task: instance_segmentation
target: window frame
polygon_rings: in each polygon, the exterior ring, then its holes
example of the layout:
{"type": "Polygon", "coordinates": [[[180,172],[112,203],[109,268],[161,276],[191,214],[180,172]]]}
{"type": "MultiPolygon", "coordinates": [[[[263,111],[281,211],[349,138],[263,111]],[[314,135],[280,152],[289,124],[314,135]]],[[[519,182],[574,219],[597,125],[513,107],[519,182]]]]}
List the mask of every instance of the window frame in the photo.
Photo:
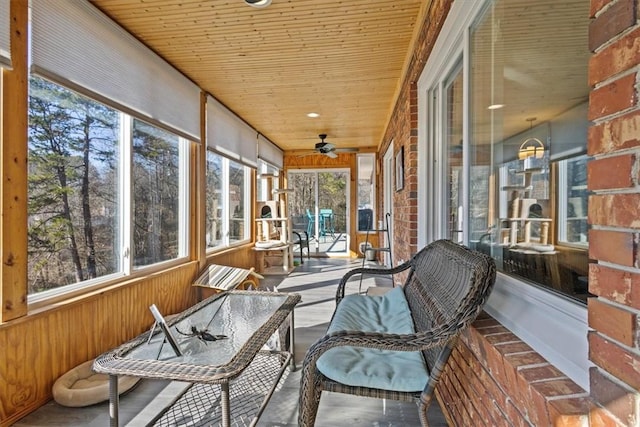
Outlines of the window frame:
{"type": "MultiPolygon", "coordinates": [[[[444,238],[447,230],[440,212],[433,211],[444,191],[445,177],[442,172],[443,147],[442,126],[443,87],[458,61],[462,58],[464,79],[463,84],[463,165],[465,172],[463,187],[464,195],[463,204],[465,214],[468,214],[469,139],[470,105],[469,84],[470,78],[470,30],[492,4],[492,0],[473,0],[468,2],[454,2],[418,81],[418,218],[433,218],[434,221],[420,221],[418,225],[418,246],[421,247],[439,238],[444,238]],[[433,95],[439,96],[434,102],[433,95]]],[[[588,336],[587,307],[561,295],[499,272],[493,292],[486,306],[485,310],[583,388],[589,391],[589,369],[592,365],[588,358],[588,336]]],[[[468,218],[465,218],[463,240],[465,244],[469,244],[468,227],[468,218]]]]}
{"type": "Polygon", "coordinates": [[[189,216],[190,196],[190,146],[193,142],[175,132],[139,117],[130,115],[98,100],[86,93],[80,92],[59,83],[38,75],[33,76],[45,80],[67,91],[74,92],[85,99],[102,105],[118,113],[119,126],[118,143],[118,174],[117,193],[118,202],[117,213],[118,240],[113,247],[119,251],[118,270],[99,277],[61,286],[37,293],[27,295],[28,306],[32,308],[39,308],[58,301],[70,298],[105,287],[125,278],[132,278],[178,265],[189,259],[189,234],[190,220],[189,216]],[[179,189],[178,255],[174,258],[134,268],[131,253],[131,247],[133,243],[133,230],[132,226],[133,216],[132,208],[133,200],[132,188],[133,124],[134,119],[165,132],[169,132],[178,138],[179,168],[178,185],[179,189]]]}
{"type": "Polygon", "coordinates": [[[275,178],[279,177],[282,172],[280,168],[265,160],[258,158],[258,166],[256,178],[256,202],[262,202],[271,200],[272,196],[269,192],[269,187],[272,186],[271,191],[279,189],[279,179],[265,179],[264,175],[271,176],[275,178]]]}
{"type": "Polygon", "coordinates": [[[371,187],[371,208],[371,229],[376,229],[377,225],[376,218],[377,211],[375,202],[376,198],[376,184],[375,180],[376,172],[376,157],[375,153],[361,153],[356,155],[356,163],[357,167],[356,174],[358,178],[356,186],[356,205],[358,208],[358,213],[356,219],[356,233],[362,234],[366,234],[367,230],[360,230],[359,211],[361,205],[360,196],[360,179],[361,159],[366,158],[372,158],[372,177],[370,185],[371,187]]]}
{"type": "Polygon", "coordinates": [[[244,237],[246,238],[231,242],[229,233],[232,216],[230,205],[230,191],[222,191],[222,219],[221,217],[222,237],[218,245],[206,247],[206,253],[209,254],[230,248],[240,246],[248,243],[252,240],[251,233],[252,216],[251,193],[251,172],[252,168],[242,163],[232,160],[227,157],[222,155],[211,148],[207,148],[207,155],[211,154],[220,158],[222,163],[221,168],[221,173],[222,189],[229,188],[230,170],[230,163],[232,162],[239,167],[243,168],[244,176],[243,202],[245,207],[243,211],[244,219],[244,237]]]}
{"type": "MultiPolygon", "coordinates": [[[[558,245],[583,250],[588,250],[588,240],[585,242],[569,242],[567,239],[567,229],[569,217],[568,214],[568,209],[569,198],[567,186],[568,184],[568,162],[575,161],[588,160],[588,155],[584,154],[567,158],[557,161],[558,179],[558,200],[562,200],[566,203],[558,203],[558,245]]],[[[586,219],[587,214],[584,211],[580,219],[586,219]]],[[[585,190],[586,188],[586,181],[585,183],[585,190]]]]}

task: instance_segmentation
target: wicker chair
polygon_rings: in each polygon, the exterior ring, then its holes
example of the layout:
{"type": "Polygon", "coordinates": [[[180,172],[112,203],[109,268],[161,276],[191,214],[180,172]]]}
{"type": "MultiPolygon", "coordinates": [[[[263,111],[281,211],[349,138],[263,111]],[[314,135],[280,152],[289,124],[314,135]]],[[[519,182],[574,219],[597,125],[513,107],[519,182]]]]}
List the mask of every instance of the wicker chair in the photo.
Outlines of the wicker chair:
{"type": "Polygon", "coordinates": [[[362,396],[414,402],[418,404],[422,426],[428,426],[426,413],[442,371],[461,331],[471,324],[480,312],[489,295],[495,281],[495,263],[489,256],[445,240],[439,240],[425,247],[407,262],[392,269],[377,269],[357,268],[348,272],[341,280],[336,295],[337,305],[344,298],[347,281],[354,275],[363,273],[372,274],[394,274],[409,270],[403,288],[416,332],[412,334],[391,334],[357,331],[337,331],[326,335],[313,344],[306,355],[303,364],[299,404],[299,427],[314,426],[321,393],[323,390],[362,396]],[[337,346],[347,346],[411,352],[421,351],[426,363],[428,379],[421,392],[402,392],[342,384],[326,377],[316,367],[317,359],[329,349],[337,346]]]}

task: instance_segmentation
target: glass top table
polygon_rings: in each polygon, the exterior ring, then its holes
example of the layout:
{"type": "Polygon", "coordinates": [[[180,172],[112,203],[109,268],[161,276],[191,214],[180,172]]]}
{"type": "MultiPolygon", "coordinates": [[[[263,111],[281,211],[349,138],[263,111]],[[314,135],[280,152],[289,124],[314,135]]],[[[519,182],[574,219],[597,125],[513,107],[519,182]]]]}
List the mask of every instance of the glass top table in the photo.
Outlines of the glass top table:
{"type": "Polygon", "coordinates": [[[230,421],[229,406],[229,383],[243,372],[286,319],[290,318],[290,340],[288,358],[291,368],[295,369],[293,358],[293,309],[300,300],[299,294],[234,290],[217,294],[191,307],[167,322],[168,331],[175,339],[182,354],[177,355],[160,328],[153,328],[119,347],[96,358],[93,367],[95,372],[110,374],[110,404],[111,426],[118,426],[118,405],[117,376],[124,375],[146,378],[221,385],[222,426],[228,426],[230,421]],[[202,330],[214,336],[226,336],[214,341],[204,340],[198,335],[202,330]]]}

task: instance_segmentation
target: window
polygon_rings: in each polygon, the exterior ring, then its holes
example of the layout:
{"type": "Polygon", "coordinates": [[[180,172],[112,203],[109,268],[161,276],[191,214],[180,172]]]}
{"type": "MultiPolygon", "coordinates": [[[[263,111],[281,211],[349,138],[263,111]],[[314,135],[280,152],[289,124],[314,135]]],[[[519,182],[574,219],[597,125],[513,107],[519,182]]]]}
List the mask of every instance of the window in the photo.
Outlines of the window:
{"type": "Polygon", "coordinates": [[[249,234],[248,230],[250,207],[248,199],[250,187],[248,186],[250,169],[236,162],[229,161],[229,240],[230,244],[249,240],[249,234]]]}
{"type": "MultiPolygon", "coordinates": [[[[561,212],[567,208],[570,195],[567,191],[550,191],[554,188],[565,188],[559,181],[559,172],[566,169],[566,160],[556,161],[560,156],[586,150],[586,116],[588,44],[586,38],[588,22],[588,2],[572,1],[573,5],[544,19],[545,11],[553,5],[548,2],[541,2],[519,14],[521,6],[512,0],[499,0],[492,3],[478,23],[470,28],[469,57],[472,66],[469,72],[470,109],[469,164],[472,171],[483,169],[486,176],[481,190],[476,181],[469,209],[485,208],[485,222],[477,216],[468,229],[469,236],[479,236],[477,240],[469,238],[469,243],[493,256],[503,271],[584,302],[588,294],[586,290],[588,258],[585,233],[582,252],[564,248],[563,234],[567,228],[561,212]],[[561,55],[542,46],[556,45],[566,53],[561,55]],[[532,31],[520,32],[522,20],[527,20],[532,31]],[[560,32],[555,29],[571,27],[570,32],[560,32]]],[[[577,197],[586,206],[586,162],[571,162],[573,175],[585,177],[582,189],[582,197],[577,197]]]]}
{"type": "Polygon", "coordinates": [[[558,189],[560,202],[558,207],[559,243],[583,248],[588,246],[587,206],[588,202],[586,164],[588,159],[586,155],[567,159],[559,161],[558,166],[559,182],[558,189]]]}
{"type": "Polygon", "coordinates": [[[32,77],[30,81],[29,113],[28,234],[28,295],[110,275],[121,269],[120,248],[120,209],[119,196],[120,140],[120,117],[117,111],[40,78],[32,77]]]}
{"type": "Polygon", "coordinates": [[[279,180],[277,179],[265,179],[264,176],[271,176],[275,177],[279,175],[279,169],[267,162],[261,159],[258,159],[258,172],[259,174],[256,178],[256,187],[257,201],[260,202],[268,201],[273,199],[273,195],[272,191],[278,188],[279,180]],[[263,175],[263,178],[259,177],[263,175]]]}
{"type": "Polygon", "coordinates": [[[463,90],[463,76],[461,66],[457,65],[449,81],[445,82],[445,96],[446,108],[445,122],[443,127],[444,133],[444,142],[446,146],[446,167],[447,185],[445,190],[448,207],[447,216],[447,238],[458,243],[463,243],[463,194],[462,190],[463,178],[462,158],[463,150],[462,124],[463,90]]]}
{"type": "Polygon", "coordinates": [[[250,237],[250,184],[251,168],[230,160],[208,149],[207,156],[206,181],[207,185],[206,218],[206,248],[211,249],[222,248],[249,241],[250,237]]]}
{"type": "Polygon", "coordinates": [[[28,227],[28,295],[42,298],[128,273],[133,268],[139,268],[186,256],[187,238],[187,214],[188,141],[44,79],[32,75],[30,79],[29,114],[28,227]]]}
{"type": "Polygon", "coordinates": [[[570,0],[561,4],[548,0],[531,3],[524,7],[516,0],[474,0],[460,4],[454,3],[418,84],[419,160],[418,215],[430,219],[419,225],[419,243],[424,244],[439,238],[449,238],[492,255],[500,272],[487,311],[583,387],[588,388],[587,328],[585,303],[587,296],[588,266],[586,169],[587,111],[589,88],[587,83],[589,6],[588,0],[570,0]]]}
{"type": "Polygon", "coordinates": [[[375,200],[375,154],[360,154],[357,156],[358,192],[358,207],[357,230],[361,232],[375,228],[376,226],[374,221],[375,217],[375,208],[374,204],[375,200]]]}
{"type": "Polygon", "coordinates": [[[206,170],[206,192],[207,196],[206,201],[206,247],[210,248],[222,246],[224,208],[223,203],[223,174],[222,165],[224,158],[216,154],[211,151],[207,151],[206,170]]]}
{"type": "Polygon", "coordinates": [[[177,258],[180,254],[180,166],[179,137],[135,119],[133,123],[132,180],[131,184],[133,201],[133,239],[132,254],[135,268],[177,258]]]}

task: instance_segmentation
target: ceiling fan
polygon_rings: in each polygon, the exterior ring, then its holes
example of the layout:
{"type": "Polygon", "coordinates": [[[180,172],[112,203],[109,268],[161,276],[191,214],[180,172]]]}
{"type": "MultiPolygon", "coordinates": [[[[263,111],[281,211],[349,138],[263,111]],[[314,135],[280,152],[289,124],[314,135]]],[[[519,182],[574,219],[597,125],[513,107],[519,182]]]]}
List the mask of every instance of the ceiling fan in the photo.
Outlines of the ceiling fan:
{"type": "Polygon", "coordinates": [[[359,151],[355,148],[336,148],[335,145],[330,142],[325,141],[327,134],[319,134],[320,142],[315,143],[314,153],[322,154],[328,157],[333,158],[337,158],[337,152],[355,152],[359,151]]]}

